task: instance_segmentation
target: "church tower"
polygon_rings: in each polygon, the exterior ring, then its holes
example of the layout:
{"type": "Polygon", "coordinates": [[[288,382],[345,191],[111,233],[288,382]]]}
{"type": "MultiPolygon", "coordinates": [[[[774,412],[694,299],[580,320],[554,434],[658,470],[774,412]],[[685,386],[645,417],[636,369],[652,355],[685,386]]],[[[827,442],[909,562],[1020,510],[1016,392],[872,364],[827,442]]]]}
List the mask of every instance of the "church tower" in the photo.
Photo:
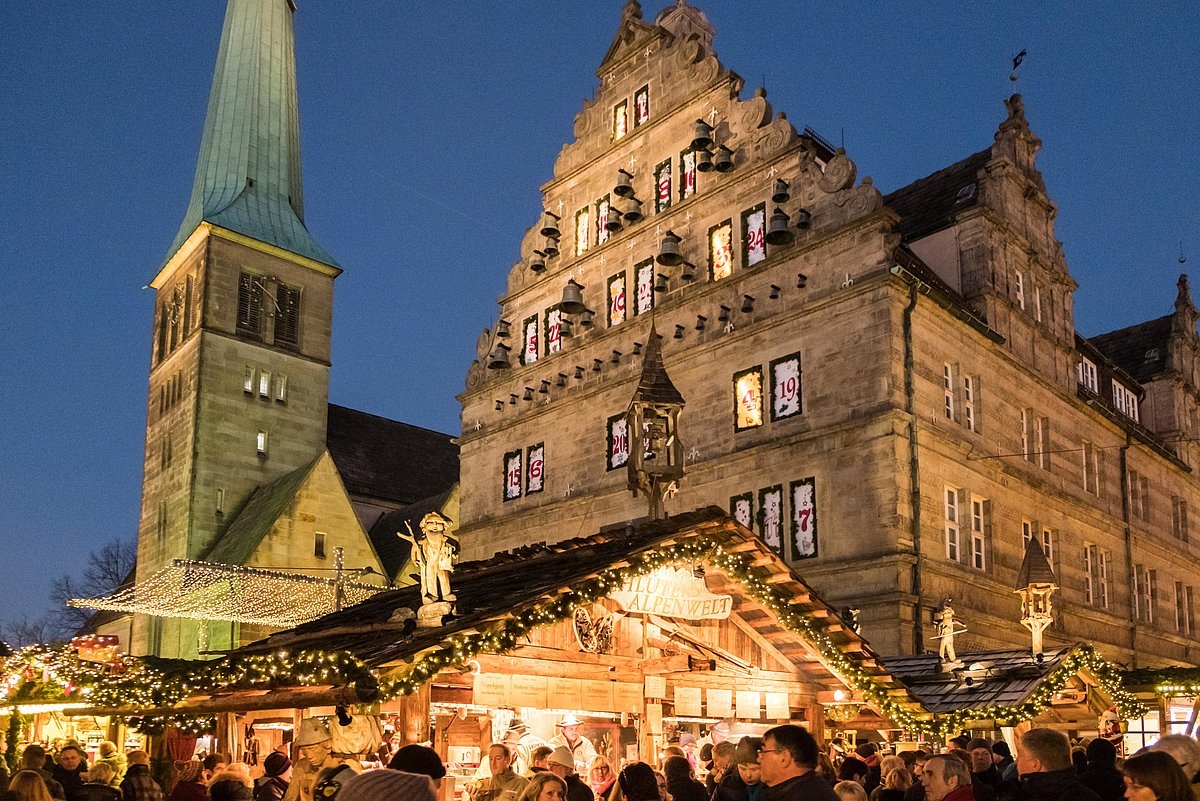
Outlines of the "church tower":
{"type": "MultiPolygon", "coordinates": [[[[257,488],[315,461],[326,449],[333,284],[341,269],[306,229],[303,212],[292,0],[229,0],[189,205],[164,265],[150,284],[156,292],[138,552],[138,583],[176,559],[202,559],[257,488]]],[[[226,648],[238,641],[236,625],[136,616],[131,652],[179,656],[226,648]]]]}

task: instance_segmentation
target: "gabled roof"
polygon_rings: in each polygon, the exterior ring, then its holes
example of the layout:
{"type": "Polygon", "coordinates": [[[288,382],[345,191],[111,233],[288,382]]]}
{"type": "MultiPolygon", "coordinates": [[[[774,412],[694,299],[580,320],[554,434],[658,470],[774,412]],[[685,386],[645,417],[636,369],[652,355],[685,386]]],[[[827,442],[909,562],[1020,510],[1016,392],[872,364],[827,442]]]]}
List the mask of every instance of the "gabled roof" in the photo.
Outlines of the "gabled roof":
{"type": "Polygon", "coordinates": [[[619,28],[603,58],[599,69],[601,72],[615,59],[627,52],[636,52],[643,42],[661,35],[656,27],[645,22],[642,17],[642,9],[638,0],[627,0],[622,10],[622,16],[619,28]]]}
{"type": "Polygon", "coordinates": [[[294,6],[291,0],[229,0],[219,49],[192,191],[182,224],[167,255],[168,261],[204,220],[336,268],[336,261],[313,239],[304,222],[293,20],[294,6]]]}
{"type": "Polygon", "coordinates": [[[1174,315],[1158,318],[1089,338],[1088,342],[1106,357],[1138,381],[1145,382],[1166,371],[1168,360],[1168,350],[1174,315]]]}
{"type": "Polygon", "coordinates": [[[914,241],[951,225],[958,214],[979,204],[980,196],[978,174],[992,156],[991,148],[987,148],[884,196],[883,203],[898,213],[901,218],[897,228],[904,242],[914,241]]]}
{"type": "Polygon", "coordinates": [[[348,492],[353,496],[373,498],[396,504],[410,504],[443,493],[459,480],[459,448],[448,435],[329,403],[326,443],[348,492]]]}
{"type": "Polygon", "coordinates": [[[941,671],[939,655],[931,653],[883,658],[883,664],[890,673],[905,684],[909,690],[930,712],[941,713],[986,709],[990,707],[1012,707],[1023,703],[1032,696],[1043,682],[1079,646],[1069,646],[1045,651],[1041,662],[1036,661],[1029,650],[1003,650],[960,653],[958,657],[965,667],[961,670],[941,671]]]}
{"type": "Polygon", "coordinates": [[[407,531],[406,522],[414,532],[419,531],[420,520],[427,513],[442,510],[454,491],[453,487],[437,495],[416,502],[402,509],[385,514],[370,528],[369,536],[389,580],[394,581],[398,578],[397,574],[409,560],[412,543],[397,536],[397,532],[407,531]]]}
{"type": "Polygon", "coordinates": [[[290,472],[259,488],[254,492],[225,532],[202,557],[203,561],[229,565],[245,565],[275,523],[293,502],[298,491],[323,454],[307,464],[290,472]]]}
{"type": "Polygon", "coordinates": [[[1031,537],[1027,542],[1022,563],[1019,570],[1015,585],[1016,589],[1023,589],[1031,584],[1050,584],[1057,585],[1057,580],[1042,548],[1036,537],[1031,537]]]}
{"type": "Polygon", "coordinates": [[[643,402],[655,404],[673,404],[684,405],[684,399],[667,374],[661,353],[661,338],[652,324],[648,342],[643,356],[641,377],[632,398],[634,402],[643,402]]]}

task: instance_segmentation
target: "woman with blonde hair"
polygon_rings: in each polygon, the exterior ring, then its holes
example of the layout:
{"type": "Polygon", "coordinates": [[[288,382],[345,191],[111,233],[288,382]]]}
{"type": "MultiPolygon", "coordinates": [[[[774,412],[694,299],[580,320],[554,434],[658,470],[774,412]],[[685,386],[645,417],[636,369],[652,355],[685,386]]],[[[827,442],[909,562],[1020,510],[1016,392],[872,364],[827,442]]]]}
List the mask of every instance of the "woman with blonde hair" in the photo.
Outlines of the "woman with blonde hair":
{"type": "Polygon", "coordinates": [[[591,760],[588,769],[588,784],[597,799],[605,799],[615,783],[618,775],[612,771],[609,761],[604,756],[598,755],[591,760]]]}
{"type": "Polygon", "coordinates": [[[867,801],[867,795],[864,788],[859,782],[850,780],[843,780],[834,785],[833,790],[840,801],[867,801]]]}
{"type": "Polygon", "coordinates": [[[120,801],[123,797],[121,791],[112,784],[115,775],[111,765],[104,763],[98,763],[89,768],[84,775],[85,781],[76,792],[76,801],[120,801]]]}
{"type": "Polygon", "coordinates": [[[549,771],[538,773],[531,779],[516,801],[566,801],[567,787],[565,781],[549,771]]]}
{"type": "Polygon", "coordinates": [[[32,770],[20,770],[14,774],[8,786],[8,798],[12,801],[53,801],[45,782],[40,774],[32,770]]]}

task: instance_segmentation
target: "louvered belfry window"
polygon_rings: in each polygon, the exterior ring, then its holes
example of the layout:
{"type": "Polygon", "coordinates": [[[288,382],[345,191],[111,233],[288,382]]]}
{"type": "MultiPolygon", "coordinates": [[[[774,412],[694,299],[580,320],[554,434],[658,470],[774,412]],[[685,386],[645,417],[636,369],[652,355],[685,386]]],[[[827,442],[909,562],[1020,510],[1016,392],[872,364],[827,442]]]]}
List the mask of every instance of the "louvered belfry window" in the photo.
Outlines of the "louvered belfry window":
{"type": "Polygon", "coordinates": [[[242,272],[239,283],[237,328],[239,331],[261,336],[261,331],[263,288],[262,281],[255,276],[242,272]]]}
{"type": "Polygon", "coordinates": [[[275,328],[274,339],[277,344],[296,346],[298,342],[298,333],[300,310],[300,288],[279,283],[276,289],[276,302],[278,306],[275,328]]]}

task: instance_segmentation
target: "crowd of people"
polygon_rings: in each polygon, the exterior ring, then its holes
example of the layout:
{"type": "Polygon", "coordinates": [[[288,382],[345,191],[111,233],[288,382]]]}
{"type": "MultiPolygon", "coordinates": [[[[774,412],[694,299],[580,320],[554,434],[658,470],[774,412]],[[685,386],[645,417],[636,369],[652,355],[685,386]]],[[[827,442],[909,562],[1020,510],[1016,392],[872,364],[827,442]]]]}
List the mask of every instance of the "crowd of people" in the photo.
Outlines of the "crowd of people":
{"type": "MultiPolygon", "coordinates": [[[[538,745],[514,737],[488,747],[485,778],[469,785],[469,801],[1120,801],[1200,801],[1200,744],[1192,737],[1170,734],[1122,762],[1112,742],[1098,738],[1074,748],[1065,735],[1050,729],[1031,729],[1020,738],[1015,757],[1005,743],[956,737],[943,752],[908,751],[900,754],[881,754],[876,743],[863,742],[850,752],[838,738],[823,749],[804,728],[788,724],[768,730],[762,738],[723,739],[697,750],[695,738],[673,744],[661,755],[661,771],[642,761],[617,766],[582,745],[588,739],[576,736],[538,745]]],[[[11,778],[1,775],[5,801],[285,801],[299,797],[291,783],[293,766],[288,755],[276,750],[263,761],[264,775],[252,781],[248,767],[220,754],[175,763],[171,786],[165,790],[151,774],[149,754],[139,749],[123,753],[106,741],[90,766],[83,748],[68,742],[51,757],[41,745],[27,745],[11,778]]],[[[301,801],[434,801],[448,770],[435,750],[421,745],[406,745],[392,753],[385,769],[362,772],[325,770],[301,801]]]]}

